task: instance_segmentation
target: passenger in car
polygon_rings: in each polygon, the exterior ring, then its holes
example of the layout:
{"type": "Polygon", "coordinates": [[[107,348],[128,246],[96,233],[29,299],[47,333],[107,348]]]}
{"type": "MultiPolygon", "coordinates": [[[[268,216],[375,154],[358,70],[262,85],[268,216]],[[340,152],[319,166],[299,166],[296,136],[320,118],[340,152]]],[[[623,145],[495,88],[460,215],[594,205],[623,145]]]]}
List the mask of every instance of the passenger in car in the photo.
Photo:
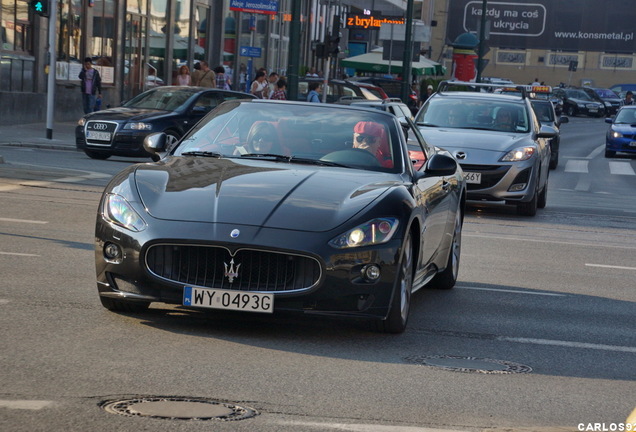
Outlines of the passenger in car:
{"type": "Polygon", "coordinates": [[[386,134],[383,125],[375,122],[367,121],[359,121],[354,128],[354,135],[353,148],[362,149],[366,150],[375,156],[383,167],[388,168],[392,168],[393,164],[386,134]]]}
{"type": "Polygon", "coordinates": [[[509,109],[505,108],[501,108],[497,113],[495,121],[495,127],[497,130],[506,131],[510,132],[515,131],[515,124],[513,120],[513,114],[509,109]]]}
{"type": "Polygon", "coordinates": [[[281,154],[278,132],[275,126],[271,122],[258,121],[252,126],[248,135],[246,149],[248,153],[254,153],[265,154],[270,153],[277,154],[281,154]]]}

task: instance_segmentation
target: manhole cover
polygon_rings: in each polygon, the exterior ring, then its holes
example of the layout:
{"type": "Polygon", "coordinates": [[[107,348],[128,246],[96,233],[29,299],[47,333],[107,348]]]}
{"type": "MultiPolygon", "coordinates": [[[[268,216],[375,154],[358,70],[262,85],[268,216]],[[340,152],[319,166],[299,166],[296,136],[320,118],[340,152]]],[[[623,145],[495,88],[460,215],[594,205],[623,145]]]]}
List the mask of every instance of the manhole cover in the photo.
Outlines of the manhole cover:
{"type": "Polygon", "coordinates": [[[488,374],[530,373],[533,369],[528,366],[512,362],[500,360],[483,358],[455,356],[416,356],[411,356],[404,358],[407,362],[440,368],[447,370],[462,372],[472,372],[488,374]]]}
{"type": "Polygon", "coordinates": [[[259,413],[252,408],[240,406],[204,398],[200,398],[165,396],[157,396],[153,397],[140,397],[129,399],[105,401],[99,404],[107,412],[131,417],[135,416],[177,420],[209,420],[232,421],[241,420],[255,416],[259,413]]]}

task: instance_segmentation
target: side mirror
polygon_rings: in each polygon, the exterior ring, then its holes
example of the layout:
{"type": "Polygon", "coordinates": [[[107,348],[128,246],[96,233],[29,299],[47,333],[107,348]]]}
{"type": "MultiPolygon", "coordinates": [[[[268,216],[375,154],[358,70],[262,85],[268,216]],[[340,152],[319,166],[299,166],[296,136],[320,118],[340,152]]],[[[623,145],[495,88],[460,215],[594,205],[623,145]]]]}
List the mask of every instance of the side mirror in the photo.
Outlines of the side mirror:
{"type": "Polygon", "coordinates": [[[146,151],[151,154],[152,160],[156,162],[161,158],[159,154],[165,150],[167,142],[167,135],[163,132],[159,132],[148,135],[143,142],[143,146],[146,151]]]}
{"type": "Polygon", "coordinates": [[[557,131],[554,127],[546,125],[541,125],[539,131],[536,136],[538,138],[553,138],[558,135],[557,131]]]}
{"type": "Polygon", "coordinates": [[[457,168],[457,161],[451,156],[443,154],[434,154],[426,163],[423,172],[425,176],[448,176],[452,175],[456,172],[457,168]]]}
{"type": "Polygon", "coordinates": [[[612,117],[605,118],[605,122],[611,124],[613,123],[615,119],[615,115],[610,116],[612,117]]]}
{"type": "Polygon", "coordinates": [[[566,116],[560,116],[559,119],[559,124],[567,123],[569,122],[569,118],[566,116]]]}

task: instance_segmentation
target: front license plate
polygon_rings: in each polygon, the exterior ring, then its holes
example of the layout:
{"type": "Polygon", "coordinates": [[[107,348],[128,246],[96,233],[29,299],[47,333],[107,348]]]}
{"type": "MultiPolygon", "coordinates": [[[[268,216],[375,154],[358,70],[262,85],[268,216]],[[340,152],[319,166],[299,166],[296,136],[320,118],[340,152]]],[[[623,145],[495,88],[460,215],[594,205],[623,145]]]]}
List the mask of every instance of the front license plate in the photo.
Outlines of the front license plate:
{"type": "Polygon", "coordinates": [[[102,141],[110,141],[111,139],[111,133],[107,132],[87,131],[87,138],[102,141]]]}
{"type": "Polygon", "coordinates": [[[465,172],[464,174],[466,181],[466,183],[475,184],[480,184],[481,182],[481,173],[469,172],[465,172]]]}
{"type": "Polygon", "coordinates": [[[636,147],[636,141],[631,141],[629,144],[630,147],[636,147]]]}
{"type": "Polygon", "coordinates": [[[599,110],[595,108],[591,108],[590,107],[589,112],[594,112],[594,113],[598,111],[599,110]]]}
{"type": "Polygon", "coordinates": [[[207,308],[244,311],[264,313],[273,313],[274,296],[270,294],[266,294],[233,290],[217,289],[213,289],[185,286],[184,288],[183,305],[207,308]]]}

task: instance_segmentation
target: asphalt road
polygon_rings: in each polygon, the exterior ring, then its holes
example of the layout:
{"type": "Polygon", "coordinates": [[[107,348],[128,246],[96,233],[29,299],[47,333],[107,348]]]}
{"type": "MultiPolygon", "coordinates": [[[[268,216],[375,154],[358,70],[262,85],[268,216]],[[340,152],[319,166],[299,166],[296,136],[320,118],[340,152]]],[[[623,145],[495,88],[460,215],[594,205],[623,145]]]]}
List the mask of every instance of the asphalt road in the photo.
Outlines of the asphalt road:
{"type": "Polygon", "coordinates": [[[405,431],[575,431],[595,424],[618,427],[636,406],[636,277],[636,202],[634,195],[636,160],[623,157],[607,160],[598,152],[606,127],[601,119],[575,118],[563,127],[561,165],[551,173],[548,206],[534,218],[517,216],[512,208],[493,205],[471,205],[465,226],[458,287],[448,292],[426,290],[416,293],[408,330],[400,336],[374,333],[366,323],[293,316],[270,316],[201,312],[156,303],[145,315],[119,315],[103,310],[96,293],[93,252],[93,230],[99,194],[110,177],[133,160],[120,158],[94,162],[79,152],[23,146],[0,147],[5,162],[0,169],[0,431],[405,431]],[[172,405],[158,405],[157,415],[198,398],[254,410],[252,417],[239,420],[176,420],[114,414],[99,406],[106,401],[143,401],[152,407],[156,396],[166,397],[172,405]]]}

